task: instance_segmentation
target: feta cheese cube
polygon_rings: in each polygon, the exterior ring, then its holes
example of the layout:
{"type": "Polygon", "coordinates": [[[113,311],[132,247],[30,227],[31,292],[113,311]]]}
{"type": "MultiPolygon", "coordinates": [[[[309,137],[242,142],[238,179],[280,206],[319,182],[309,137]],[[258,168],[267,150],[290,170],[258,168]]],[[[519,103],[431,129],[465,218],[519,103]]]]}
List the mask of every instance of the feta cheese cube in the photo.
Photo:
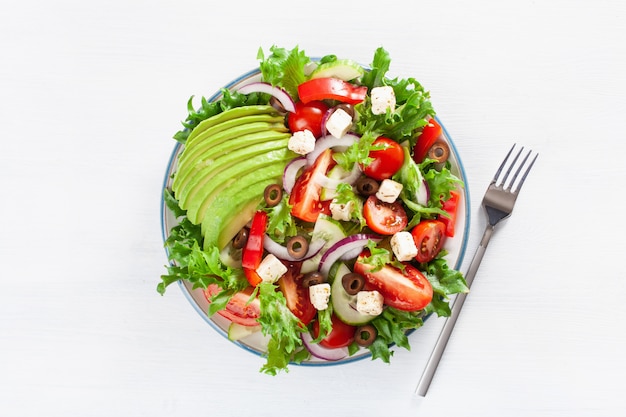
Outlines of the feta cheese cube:
{"type": "Polygon", "coordinates": [[[272,283],[275,282],[285,274],[289,270],[277,257],[272,254],[269,254],[264,258],[259,266],[256,271],[263,281],[272,283]]]}
{"type": "Polygon", "coordinates": [[[309,287],[309,296],[311,302],[317,310],[324,310],[328,308],[328,304],[330,297],[331,286],[327,283],[321,283],[309,287]]]}
{"type": "Polygon", "coordinates": [[[384,299],[382,295],[378,291],[375,290],[371,291],[359,291],[357,294],[357,299],[356,308],[359,313],[366,314],[376,316],[381,314],[383,309],[383,303],[384,299]]]}
{"type": "Polygon", "coordinates": [[[371,103],[372,113],[377,115],[386,113],[386,110],[389,108],[392,112],[395,108],[396,104],[396,100],[394,91],[392,87],[388,86],[383,86],[379,87],[376,87],[372,89],[370,94],[371,98],[371,103]]]}
{"type": "Polygon", "coordinates": [[[341,221],[350,221],[352,213],[354,209],[354,202],[350,201],[346,203],[337,203],[335,198],[330,204],[330,209],[333,219],[341,221]]]}
{"type": "Polygon", "coordinates": [[[351,116],[343,109],[339,108],[332,112],[326,123],[326,128],[331,135],[337,138],[340,138],[346,134],[351,127],[353,122],[351,116]]]}
{"type": "Polygon", "coordinates": [[[385,202],[389,203],[393,203],[398,197],[402,191],[403,185],[397,182],[390,179],[384,179],[381,183],[377,192],[376,193],[376,197],[385,202]]]}
{"type": "Polygon", "coordinates": [[[413,237],[410,232],[405,231],[401,231],[393,235],[390,241],[391,247],[397,259],[402,262],[409,261],[413,259],[418,253],[418,250],[415,244],[413,237]]]}
{"type": "Polygon", "coordinates": [[[305,130],[294,132],[288,142],[288,149],[299,154],[304,155],[309,153],[313,151],[315,147],[316,139],[310,130],[306,129],[305,130]]]}

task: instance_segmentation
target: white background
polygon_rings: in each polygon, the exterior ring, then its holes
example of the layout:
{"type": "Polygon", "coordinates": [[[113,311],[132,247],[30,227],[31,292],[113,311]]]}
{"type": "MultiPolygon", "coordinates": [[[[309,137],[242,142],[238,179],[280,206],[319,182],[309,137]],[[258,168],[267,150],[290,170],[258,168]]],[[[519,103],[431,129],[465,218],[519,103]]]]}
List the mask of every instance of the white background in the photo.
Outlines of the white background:
{"type": "Polygon", "coordinates": [[[626,372],[624,238],[625,228],[623,208],[626,94],[626,3],[619,1],[504,1],[373,2],[369,1],[243,2],[109,0],[105,2],[2,0],[0,6],[0,174],[3,184],[0,200],[0,416],[217,416],[252,415],[527,416],[624,416],[623,376],[626,372]],[[437,336],[439,322],[431,321],[412,339],[413,351],[397,350],[390,365],[367,360],[339,367],[319,368],[292,367],[290,372],[273,378],[257,372],[263,360],[231,345],[200,318],[175,285],[162,297],[154,290],[167,261],[160,236],[159,202],[164,172],[190,95],[210,96],[222,85],[257,65],[256,51],[274,44],[289,48],[298,45],[313,57],[332,53],[368,64],[377,46],[384,46],[392,55],[392,75],[416,76],[431,93],[436,110],[451,135],[466,167],[472,206],[472,228],[464,269],[478,243],[485,222],[480,206],[483,191],[508,148],[516,141],[541,153],[520,197],[514,215],[496,232],[427,397],[421,404],[412,403],[412,393],[437,336]]]}

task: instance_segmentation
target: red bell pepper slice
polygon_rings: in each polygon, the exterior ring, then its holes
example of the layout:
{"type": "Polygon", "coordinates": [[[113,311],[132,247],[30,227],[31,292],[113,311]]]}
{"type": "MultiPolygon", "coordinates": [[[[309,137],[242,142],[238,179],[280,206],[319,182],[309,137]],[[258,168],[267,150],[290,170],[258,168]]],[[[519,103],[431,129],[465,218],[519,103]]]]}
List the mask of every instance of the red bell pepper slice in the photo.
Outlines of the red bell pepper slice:
{"type": "Polygon", "coordinates": [[[427,125],[423,128],[422,132],[418,138],[414,148],[413,158],[416,163],[421,163],[425,158],[429,150],[442,133],[442,128],[437,122],[434,118],[429,120],[427,125]]]}
{"type": "Polygon", "coordinates": [[[317,78],[306,81],[298,86],[298,93],[300,100],[305,103],[316,100],[323,100],[327,99],[336,100],[350,104],[357,104],[363,101],[367,94],[367,87],[355,85],[337,78],[317,78]]]}
{"type": "Polygon", "coordinates": [[[458,207],[460,199],[460,192],[455,190],[450,192],[451,195],[449,199],[443,202],[442,209],[447,213],[449,217],[442,215],[439,216],[439,220],[443,222],[446,225],[445,234],[448,237],[453,237],[455,233],[455,225],[457,217],[458,207]]]}
{"type": "Polygon", "coordinates": [[[262,280],[256,271],[262,261],[264,250],[263,245],[263,241],[267,225],[267,213],[263,211],[257,211],[253,218],[247,242],[242,251],[242,266],[247,279],[252,286],[258,285],[262,280]]]}

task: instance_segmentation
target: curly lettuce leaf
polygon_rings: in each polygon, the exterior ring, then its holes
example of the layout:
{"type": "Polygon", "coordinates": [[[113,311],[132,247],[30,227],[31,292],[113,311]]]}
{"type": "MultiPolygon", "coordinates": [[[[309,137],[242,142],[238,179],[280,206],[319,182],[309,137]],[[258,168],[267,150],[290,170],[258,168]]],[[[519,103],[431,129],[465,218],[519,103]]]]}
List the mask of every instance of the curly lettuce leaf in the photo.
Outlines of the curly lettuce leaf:
{"type": "Polygon", "coordinates": [[[272,207],[265,207],[264,210],[268,215],[267,234],[275,241],[282,244],[288,238],[296,235],[298,233],[295,220],[291,213],[291,206],[289,203],[289,195],[285,193],[279,203],[272,207]]]}
{"type": "Polygon", "coordinates": [[[423,325],[423,312],[408,312],[395,309],[396,308],[388,307],[384,309],[382,314],[378,316],[371,322],[376,329],[378,334],[376,340],[368,348],[372,354],[372,360],[379,359],[388,364],[393,353],[389,346],[394,344],[405,349],[410,350],[410,346],[406,332],[412,329],[417,329],[423,325]]]}
{"type": "Polygon", "coordinates": [[[260,62],[259,66],[261,71],[263,80],[275,86],[283,88],[295,100],[298,96],[298,86],[308,79],[305,73],[305,66],[310,63],[310,58],[303,52],[297,46],[290,50],[272,45],[269,56],[265,56],[262,48],[259,48],[257,58],[260,62]]]}

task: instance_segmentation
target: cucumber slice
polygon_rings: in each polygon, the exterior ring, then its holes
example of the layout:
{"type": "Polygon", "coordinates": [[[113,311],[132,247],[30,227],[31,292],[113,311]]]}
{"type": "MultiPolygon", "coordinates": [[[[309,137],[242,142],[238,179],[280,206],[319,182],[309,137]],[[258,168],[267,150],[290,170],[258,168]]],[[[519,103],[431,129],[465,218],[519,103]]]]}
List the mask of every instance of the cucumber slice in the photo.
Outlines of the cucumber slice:
{"type": "Polygon", "coordinates": [[[311,73],[311,78],[324,78],[328,77],[337,78],[347,81],[353,80],[360,77],[364,74],[364,70],[361,65],[360,65],[354,61],[347,59],[338,59],[338,60],[321,64],[311,73]]]}
{"type": "Polygon", "coordinates": [[[351,272],[349,268],[343,263],[338,267],[331,286],[331,301],[334,313],[344,322],[350,325],[358,326],[369,322],[375,318],[375,316],[360,313],[356,309],[356,304],[357,296],[347,294],[343,286],[341,278],[346,274],[351,272]]]}
{"type": "MultiPolygon", "coordinates": [[[[328,178],[333,179],[339,180],[347,176],[351,173],[345,169],[338,165],[335,165],[327,174],[328,178]]],[[[338,195],[337,191],[334,189],[323,187],[320,193],[320,199],[324,201],[326,200],[330,200],[334,198],[338,195]]]]}
{"type": "Polygon", "coordinates": [[[303,261],[301,268],[301,273],[306,273],[318,270],[320,261],[324,253],[334,244],[347,236],[340,223],[329,216],[324,214],[320,214],[314,226],[312,234],[312,238],[320,237],[326,241],[326,243],[322,248],[318,254],[309,259],[303,261]]]}
{"type": "Polygon", "coordinates": [[[232,341],[240,340],[245,337],[253,334],[261,330],[261,325],[255,326],[246,326],[233,322],[229,324],[228,333],[228,339],[232,341]]]}

